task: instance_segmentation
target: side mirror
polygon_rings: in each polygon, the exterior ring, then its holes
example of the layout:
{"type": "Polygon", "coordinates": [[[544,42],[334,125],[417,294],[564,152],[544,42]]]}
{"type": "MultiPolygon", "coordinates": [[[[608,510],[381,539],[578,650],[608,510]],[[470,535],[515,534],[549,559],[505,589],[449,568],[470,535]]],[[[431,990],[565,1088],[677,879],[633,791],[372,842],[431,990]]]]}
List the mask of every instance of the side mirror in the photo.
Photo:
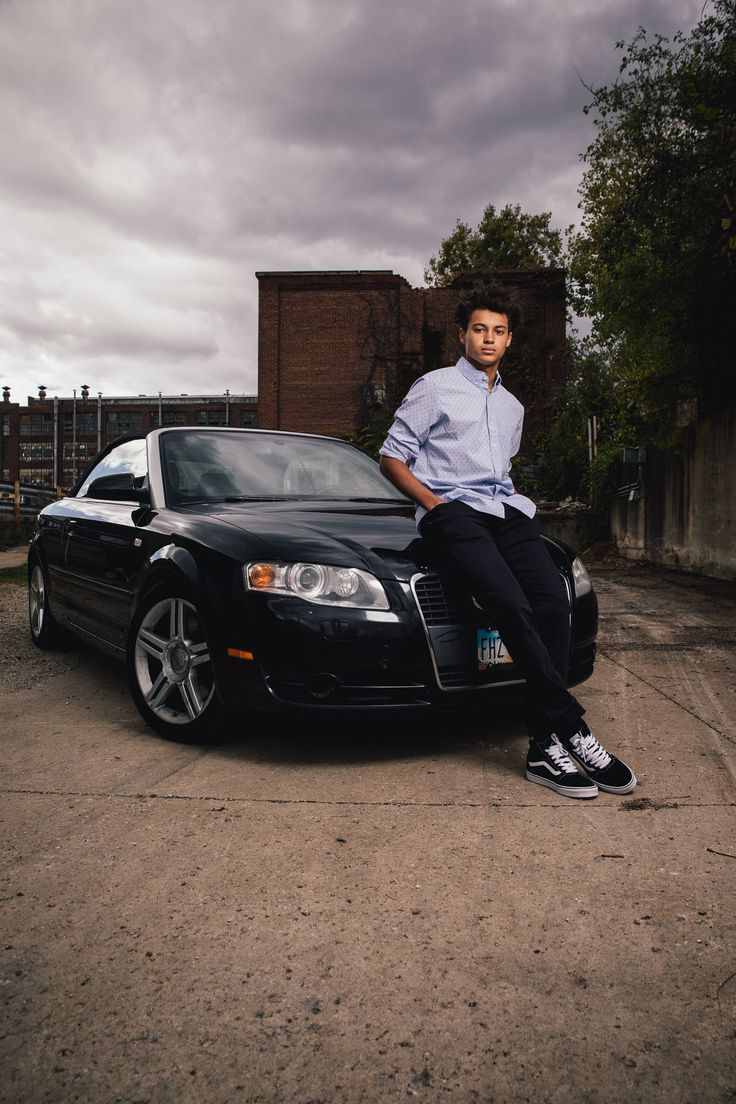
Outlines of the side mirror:
{"type": "Polygon", "coordinates": [[[91,482],[87,490],[85,497],[114,501],[136,502],[141,504],[150,502],[150,496],[147,486],[142,486],[140,478],[136,478],[131,472],[122,472],[99,477],[91,482]]]}

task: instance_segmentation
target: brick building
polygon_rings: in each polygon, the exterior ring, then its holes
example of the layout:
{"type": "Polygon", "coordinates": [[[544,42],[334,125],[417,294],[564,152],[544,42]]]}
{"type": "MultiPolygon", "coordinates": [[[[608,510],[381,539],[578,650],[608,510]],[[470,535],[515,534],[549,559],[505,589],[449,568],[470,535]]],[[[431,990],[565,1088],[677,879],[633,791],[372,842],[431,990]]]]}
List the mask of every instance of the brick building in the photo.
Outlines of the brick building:
{"type": "Polygon", "coordinates": [[[259,272],[258,426],[345,436],[355,433],[369,422],[371,409],[383,405],[394,409],[415,379],[428,371],[456,362],[461,352],[454,320],[455,307],[464,287],[489,276],[508,287],[520,303],[525,318],[504,361],[503,374],[508,386],[527,407],[525,437],[528,452],[542,437],[554,413],[565,379],[565,276],[563,269],[513,270],[464,274],[447,287],[415,289],[402,277],[390,271],[259,272]]]}
{"type": "Polygon", "coordinates": [[[45,388],[39,389],[39,398],[29,397],[26,405],[10,402],[10,388],[3,388],[3,400],[0,404],[0,482],[70,488],[86,465],[104,445],[126,431],[164,425],[225,425],[254,427],[257,420],[257,401],[255,396],[226,393],[222,395],[90,396],[89,388],[82,386],[79,395],[47,398],[45,388]]]}

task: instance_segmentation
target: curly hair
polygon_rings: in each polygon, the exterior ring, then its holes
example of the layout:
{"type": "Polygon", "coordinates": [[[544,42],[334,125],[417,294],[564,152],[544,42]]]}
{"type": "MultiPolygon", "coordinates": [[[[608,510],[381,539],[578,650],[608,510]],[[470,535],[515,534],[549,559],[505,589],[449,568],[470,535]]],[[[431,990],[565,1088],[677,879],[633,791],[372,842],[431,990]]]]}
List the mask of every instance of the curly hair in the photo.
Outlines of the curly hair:
{"type": "Polygon", "coordinates": [[[455,322],[462,330],[466,330],[473,312],[479,310],[486,310],[507,316],[510,331],[514,331],[521,322],[521,311],[518,304],[510,293],[500,285],[493,283],[482,283],[470,288],[457,305],[455,316],[455,322]]]}

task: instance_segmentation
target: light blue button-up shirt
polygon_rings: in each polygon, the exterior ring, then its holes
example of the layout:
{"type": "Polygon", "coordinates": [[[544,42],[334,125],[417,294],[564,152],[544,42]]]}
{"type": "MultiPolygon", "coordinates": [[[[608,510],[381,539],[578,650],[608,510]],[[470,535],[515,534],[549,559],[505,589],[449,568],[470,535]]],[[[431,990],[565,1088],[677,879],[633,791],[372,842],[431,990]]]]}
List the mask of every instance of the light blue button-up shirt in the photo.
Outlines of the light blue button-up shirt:
{"type": "MultiPolygon", "coordinates": [[[[510,475],[512,458],[520,448],[524,411],[523,405],[502,385],[499,374],[490,390],[486,373],[473,367],[464,356],[455,365],[430,372],[414,383],[399,408],[380,453],[407,463],[417,479],[445,500],[459,500],[480,511],[503,517],[505,502],[532,518],[537,508],[531,500],[515,492],[510,475]]],[[[416,516],[418,522],[427,511],[418,506],[416,516]]]]}

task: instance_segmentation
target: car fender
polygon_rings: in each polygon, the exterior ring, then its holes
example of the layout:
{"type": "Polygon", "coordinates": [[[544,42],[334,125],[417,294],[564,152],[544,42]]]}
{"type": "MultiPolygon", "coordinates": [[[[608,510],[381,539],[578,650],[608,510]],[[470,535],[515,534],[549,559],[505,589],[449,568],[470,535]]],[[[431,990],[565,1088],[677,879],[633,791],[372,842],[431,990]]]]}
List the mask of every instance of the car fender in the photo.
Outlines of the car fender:
{"type": "Polygon", "coordinates": [[[136,581],[133,604],[134,608],[138,606],[142,597],[152,589],[166,582],[182,581],[191,588],[198,589],[201,583],[201,574],[195,559],[187,549],[171,543],[156,549],[142,566],[136,581]]]}
{"type": "Polygon", "coordinates": [[[50,572],[48,560],[41,537],[40,529],[35,529],[29,544],[26,562],[27,580],[29,585],[33,566],[37,563],[41,568],[45,576],[47,589],[47,600],[50,611],[60,624],[67,625],[68,621],[66,614],[66,608],[50,584],[50,572]]]}
{"type": "Polygon", "coordinates": [[[33,562],[36,561],[41,565],[44,570],[47,570],[47,565],[43,550],[39,532],[35,531],[32,536],[29,544],[27,556],[27,565],[29,573],[33,562]]]}
{"type": "Polygon", "coordinates": [[[202,570],[195,557],[189,549],[172,542],[155,550],[141,569],[136,583],[131,610],[131,618],[145,596],[153,590],[163,586],[169,587],[179,585],[200,598],[202,607],[200,613],[205,623],[210,629],[219,622],[222,617],[224,602],[209,576],[202,570]]]}

